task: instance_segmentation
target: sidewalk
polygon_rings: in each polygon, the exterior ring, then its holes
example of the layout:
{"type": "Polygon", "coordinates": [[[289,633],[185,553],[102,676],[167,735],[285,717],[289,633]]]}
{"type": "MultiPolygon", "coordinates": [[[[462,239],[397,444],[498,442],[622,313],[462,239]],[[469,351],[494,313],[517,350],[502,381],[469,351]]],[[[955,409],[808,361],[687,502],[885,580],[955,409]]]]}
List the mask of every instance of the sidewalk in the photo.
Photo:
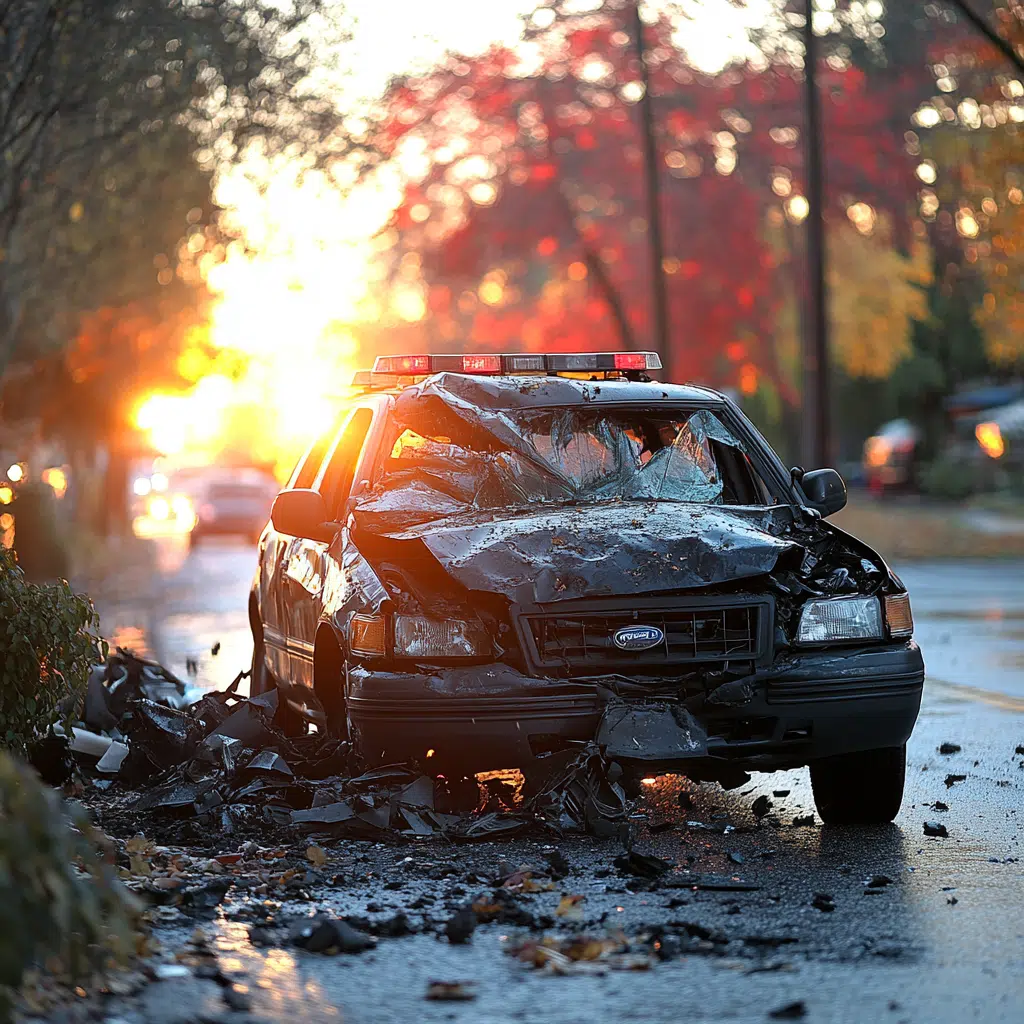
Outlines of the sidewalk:
{"type": "Polygon", "coordinates": [[[1017,516],[960,505],[932,503],[915,498],[875,499],[863,493],[851,492],[848,507],[829,520],[874,548],[888,560],[963,558],[1003,558],[1024,556],[1024,507],[1017,516]]]}

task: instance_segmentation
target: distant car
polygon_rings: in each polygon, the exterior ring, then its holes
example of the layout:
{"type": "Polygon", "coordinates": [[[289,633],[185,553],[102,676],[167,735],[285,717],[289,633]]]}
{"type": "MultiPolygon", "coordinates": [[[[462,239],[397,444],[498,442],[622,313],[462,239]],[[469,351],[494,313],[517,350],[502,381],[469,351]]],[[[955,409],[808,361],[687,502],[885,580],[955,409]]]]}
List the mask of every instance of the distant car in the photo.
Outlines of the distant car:
{"type": "Polygon", "coordinates": [[[249,612],[254,642],[252,692],[273,690],[292,707],[309,686],[319,705],[304,707],[349,741],[365,765],[415,760],[453,776],[519,766],[527,777],[593,740],[633,783],[663,770],[737,786],[746,772],[809,767],[816,805],[825,822],[885,822],[895,817],[902,800],[907,742],[919,713],[924,673],[905,587],[876,552],[825,520],[846,504],[846,487],[835,469],[791,472],[730,398],[706,388],[653,382],[645,371],[661,366],[653,352],[380,357],[338,426],[315,442],[275,501],[271,526],[262,535],[249,612]]]}
{"type": "Polygon", "coordinates": [[[863,466],[868,488],[872,493],[883,494],[887,491],[912,488],[915,483],[917,453],[922,438],[919,429],[907,419],[897,419],[884,424],[875,435],[867,439],[864,445],[863,466]]]}
{"type": "Polygon", "coordinates": [[[212,536],[239,536],[256,543],[268,521],[274,498],[278,490],[278,483],[259,470],[240,469],[236,470],[220,470],[197,478],[193,483],[193,502],[195,509],[195,525],[190,535],[193,546],[203,539],[212,536]]]}

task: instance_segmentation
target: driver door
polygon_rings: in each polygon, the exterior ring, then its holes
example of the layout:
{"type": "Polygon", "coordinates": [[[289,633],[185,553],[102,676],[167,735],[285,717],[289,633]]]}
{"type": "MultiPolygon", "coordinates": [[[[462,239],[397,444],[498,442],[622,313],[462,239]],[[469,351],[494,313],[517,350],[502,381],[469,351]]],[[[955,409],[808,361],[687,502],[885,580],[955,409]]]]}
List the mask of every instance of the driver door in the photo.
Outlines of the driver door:
{"type": "MultiPolygon", "coordinates": [[[[327,568],[328,541],[294,537],[289,540],[281,571],[283,624],[285,630],[291,680],[311,686],[315,635],[322,608],[322,591],[327,568]]],[[[339,521],[343,513],[373,420],[375,405],[369,402],[356,406],[338,432],[334,445],[313,486],[323,495],[332,521],[339,521]]]]}

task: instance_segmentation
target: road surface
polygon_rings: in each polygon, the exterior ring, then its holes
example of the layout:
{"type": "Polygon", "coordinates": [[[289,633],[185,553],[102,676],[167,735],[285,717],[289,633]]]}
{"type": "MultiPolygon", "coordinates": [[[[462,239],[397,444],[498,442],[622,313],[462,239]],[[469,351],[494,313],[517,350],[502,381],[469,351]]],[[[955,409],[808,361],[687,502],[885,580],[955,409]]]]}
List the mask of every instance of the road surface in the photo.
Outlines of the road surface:
{"type": "MultiPolygon", "coordinates": [[[[424,933],[386,941],[363,955],[322,958],[290,949],[251,946],[246,926],[263,897],[231,893],[209,926],[222,969],[248,988],[255,1020],[364,1021],[585,1022],[765,1021],[772,1010],[802,1001],[806,1020],[911,1022],[1020,1021],[1024,1018],[1024,868],[1022,853],[1024,741],[1024,562],[913,564],[898,568],[910,591],[929,674],[920,721],[909,745],[908,781],[903,809],[893,826],[865,830],[793,824],[813,809],[806,770],[759,776],[737,792],[667,778],[648,788],[636,847],[702,871],[742,877],[760,887],[748,892],[635,891],[611,866],[618,844],[578,836],[559,843],[573,870],[554,890],[530,897],[535,914],[553,914],[563,892],[582,896],[588,930],[698,925],[721,938],[712,955],[685,955],[646,970],[563,976],[537,972],[502,954],[513,932],[501,925],[479,927],[470,944],[452,945],[432,933],[478,889],[473,874],[493,875],[500,858],[513,865],[543,861],[543,843],[522,840],[468,847],[389,845],[345,841],[329,851],[346,876],[345,885],[314,893],[313,901],[273,906],[281,916],[317,909],[386,915],[415,904],[424,933]],[[430,1002],[423,997],[432,979],[474,982],[477,998],[470,1002],[430,1002]],[[762,793],[774,800],[770,815],[757,823],[750,805],[762,793]],[[925,838],[922,825],[938,818],[948,827],[948,839],[925,838]],[[865,894],[865,881],[882,873],[893,880],[878,893],[865,894]],[[693,811],[679,811],[679,788],[692,794],[693,811]],[[832,897],[833,912],[813,906],[819,892],[832,897]],[[937,753],[947,740],[963,748],[952,756],[937,753]],[[674,822],[666,831],[647,831],[655,823],[674,822]],[[947,787],[948,774],[967,776],[947,787]]],[[[106,633],[148,652],[184,676],[187,658],[199,659],[195,687],[224,686],[250,658],[245,606],[255,555],[248,547],[211,543],[192,554],[165,547],[158,572],[127,573],[98,598],[106,633]]],[[[227,1011],[215,982],[187,978],[153,984],[139,997],[111,1007],[114,1020],[167,1022],[250,1019],[227,1011]]]]}

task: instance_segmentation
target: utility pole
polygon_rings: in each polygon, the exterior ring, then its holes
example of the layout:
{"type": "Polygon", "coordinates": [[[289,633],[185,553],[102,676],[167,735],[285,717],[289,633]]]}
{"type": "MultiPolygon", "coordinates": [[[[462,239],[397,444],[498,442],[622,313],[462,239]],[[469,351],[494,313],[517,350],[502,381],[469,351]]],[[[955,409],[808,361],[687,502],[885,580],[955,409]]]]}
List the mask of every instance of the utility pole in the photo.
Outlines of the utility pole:
{"type": "Polygon", "coordinates": [[[664,268],[664,244],[662,230],[660,191],[660,168],[649,74],[645,58],[644,26],[640,13],[640,0],[633,5],[634,23],[633,33],[636,56],[639,63],[643,93],[639,103],[641,132],[643,139],[646,222],[651,281],[651,302],[653,318],[655,346],[663,365],[662,376],[667,381],[685,379],[685,373],[681,376],[674,364],[673,353],[670,347],[667,291],[664,268]]]}
{"type": "Polygon", "coordinates": [[[805,308],[803,337],[804,345],[803,404],[801,450],[805,469],[827,467],[832,457],[829,372],[829,320],[827,304],[823,145],[820,98],[817,82],[818,43],[813,30],[814,0],[805,0],[805,25],[803,31],[805,88],[804,151],[808,208],[806,223],[806,253],[808,292],[805,308]]]}

